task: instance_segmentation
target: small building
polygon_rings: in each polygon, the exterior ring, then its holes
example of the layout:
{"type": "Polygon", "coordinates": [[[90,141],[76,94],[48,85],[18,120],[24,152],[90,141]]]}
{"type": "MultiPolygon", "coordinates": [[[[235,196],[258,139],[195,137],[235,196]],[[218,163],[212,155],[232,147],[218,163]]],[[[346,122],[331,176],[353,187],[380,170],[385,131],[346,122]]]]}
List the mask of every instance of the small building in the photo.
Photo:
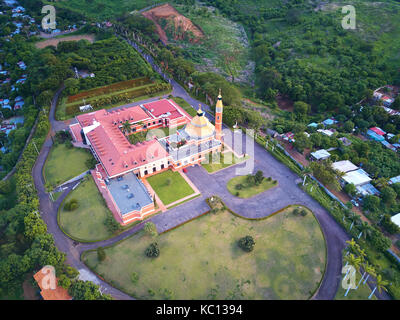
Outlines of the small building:
{"type": "Polygon", "coordinates": [[[328,126],[336,124],[338,122],[333,118],[329,118],[325,120],[321,123],[325,126],[328,126]]]}
{"type": "Polygon", "coordinates": [[[320,161],[328,159],[331,155],[327,150],[323,149],[316,151],[311,153],[312,158],[316,160],[316,161],[320,161]]]}
{"type": "Polygon", "coordinates": [[[400,183],[400,175],[395,177],[394,177],[390,179],[389,180],[388,184],[391,185],[391,184],[400,183]]]}
{"type": "Polygon", "coordinates": [[[373,127],[368,130],[372,131],[378,135],[383,136],[387,133],[386,132],[380,128],[378,127],[373,127]]]}
{"type": "Polygon", "coordinates": [[[349,139],[345,137],[340,137],[342,138],[337,139],[342,142],[344,146],[350,146],[352,143],[349,139]]]}
{"type": "Polygon", "coordinates": [[[352,171],[345,174],[342,178],[342,180],[346,183],[350,184],[354,184],[356,187],[359,186],[361,186],[370,183],[372,180],[364,170],[360,169],[357,170],[353,171],[352,171]]]}
{"type": "Polygon", "coordinates": [[[395,224],[400,227],[400,213],[397,214],[391,217],[391,221],[395,224]]]}
{"type": "Polygon", "coordinates": [[[331,137],[334,133],[335,132],[331,130],[319,129],[316,131],[319,132],[329,137],[331,137]]]}
{"type": "Polygon", "coordinates": [[[350,161],[348,160],[344,160],[342,161],[334,162],[332,165],[333,169],[337,170],[343,173],[346,173],[360,169],[350,161]]]}
{"type": "Polygon", "coordinates": [[[396,151],[396,148],[391,144],[385,140],[380,141],[381,145],[382,144],[387,148],[393,150],[391,151],[396,151]]]}
{"type": "Polygon", "coordinates": [[[88,105],[80,106],[79,108],[81,112],[83,112],[88,111],[93,109],[93,108],[90,104],[86,104],[88,105]]]}
{"type": "Polygon", "coordinates": [[[282,135],[283,140],[290,142],[295,142],[294,135],[295,137],[295,134],[291,132],[288,132],[282,135]]]}
{"type": "Polygon", "coordinates": [[[44,267],[34,275],[34,278],[41,290],[40,293],[44,300],[72,300],[72,297],[69,295],[67,290],[58,285],[58,278],[54,278],[54,283],[51,282],[51,279],[47,280],[46,277],[51,277],[51,269],[44,267]]]}
{"type": "Polygon", "coordinates": [[[376,195],[376,196],[380,194],[380,192],[370,183],[367,184],[359,186],[356,187],[357,192],[361,195],[364,196],[372,195],[376,195]]]}
{"type": "Polygon", "coordinates": [[[383,136],[384,135],[381,135],[370,129],[370,130],[367,131],[367,137],[372,140],[380,142],[380,141],[384,141],[385,140],[383,136]]]}
{"type": "Polygon", "coordinates": [[[308,123],[308,127],[310,127],[317,128],[318,126],[318,124],[314,122],[309,124],[308,123]]]}

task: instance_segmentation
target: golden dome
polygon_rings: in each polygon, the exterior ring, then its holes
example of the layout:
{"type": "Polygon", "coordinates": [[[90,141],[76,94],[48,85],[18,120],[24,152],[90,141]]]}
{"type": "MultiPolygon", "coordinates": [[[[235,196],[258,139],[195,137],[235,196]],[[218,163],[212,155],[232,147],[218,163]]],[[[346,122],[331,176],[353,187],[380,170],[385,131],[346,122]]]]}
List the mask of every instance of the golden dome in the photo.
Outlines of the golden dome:
{"type": "Polygon", "coordinates": [[[204,113],[201,109],[200,105],[199,108],[195,117],[193,117],[190,123],[186,125],[185,130],[186,133],[191,137],[197,139],[201,139],[209,137],[213,135],[215,131],[215,128],[204,115],[204,113]]]}

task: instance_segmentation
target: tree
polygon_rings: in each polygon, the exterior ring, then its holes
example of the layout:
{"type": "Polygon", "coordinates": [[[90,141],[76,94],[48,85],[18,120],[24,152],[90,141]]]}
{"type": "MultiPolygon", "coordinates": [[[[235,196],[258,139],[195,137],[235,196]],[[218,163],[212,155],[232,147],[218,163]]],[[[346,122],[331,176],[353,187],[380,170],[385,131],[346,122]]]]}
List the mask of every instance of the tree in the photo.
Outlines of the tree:
{"type": "Polygon", "coordinates": [[[103,295],[99,290],[99,286],[89,281],[75,280],[70,287],[68,293],[76,300],[110,300],[112,299],[110,295],[103,295]]]}
{"type": "Polygon", "coordinates": [[[375,285],[375,287],[368,298],[369,299],[371,299],[376,290],[378,289],[378,291],[380,294],[382,290],[383,290],[387,291],[386,286],[390,283],[386,280],[383,280],[381,275],[377,275],[375,285]]]}
{"type": "Polygon", "coordinates": [[[148,222],[144,225],[143,229],[147,234],[154,238],[157,237],[158,233],[157,229],[154,223],[152,222],[148,222]]]}
{"type": "Polygon", "coordinates": [[[150,244],[150,245],[145,251],[146,256],[154,258],[159,256],[160,252],[157,241],[153,243],[150,244]]]}
{"type": "Polygon", "coordinates": [[[373,195],[369,195],[365,197],[364,196],[363,207],[366,211],[367,210],[374,212],[376,212],[379,208],[381,200],[379,197],[373,195]]]}
{"type": "Polygon", "coordinates": [[[300,101],[298,101],[294,103],[294,112],[296,115],[297,119],[301,120],[305,120],[307,113],[308,115],[311,110],[311,107],[307,103],[300,101]]]}
{"type": "Polygon", "coordinates": [[[254,178],[255,184],[257,185],[261,184],[264,179],[263,172],[260,170],[258,170],[255,175],[254,178]]]}
{"type": "Polygon", "coordinates": [[[249,252],[253,251],[255,244],[255,242],[252,236],[249,235],[244,237],[240,239],[239,238],[238,244],[240,248],[247,252],[249,252]]]}
{"type": "Polygon", "coordinates": [[[129,122],[130,121],[127,121],[123,123],[122,127],[122,131],[124,134],[125,136],[128,132],[129,134],[132,130],[131,126],[129,122]]]}
{"type": "Polygon", "coordinates": [[[58,279],[58,285],[62,287],[63,288],[68,290],[71,285],[71,279],[69,278],[64,274],[62,274],[58,279]]]}
{"type": "Polygon", "coordinates": [[[386,187],[382,189],[381,194],[383,200],[388,207],[390,207],[395,201],[397,197],[397,195],[395,191],[390,187],[386,187]]]}
{"type": "Polygon", "coordinates": [[[345,122],[343,126],[344,130],[347,132],[351,133],[353,130],[355,126],[355,124],[351,121],[349,120],[345,122]]]}
{"type": "Polygon", "coordinates": [[[350,184],[346,184],[344,188],[344,191],[348,194],[353,197],[356,194],[357,190],[354,184],[352,183],[348,183],[350,184]]]}
{"type": "MultiPolygon", "coordinates": [[[[361,259],[353,254],[351,253],[344,257],[344,261],[346,261],[346,265],[348,265],[348,264],[354,268],[355,269],[353,273],[353,274],[358,271],[361,263],[361,259]]],[[[350,285],[345,294],[346,297],[351,287],[350,285]]],[[[347,274],[346,275],[347,277],[347,274]]]]}

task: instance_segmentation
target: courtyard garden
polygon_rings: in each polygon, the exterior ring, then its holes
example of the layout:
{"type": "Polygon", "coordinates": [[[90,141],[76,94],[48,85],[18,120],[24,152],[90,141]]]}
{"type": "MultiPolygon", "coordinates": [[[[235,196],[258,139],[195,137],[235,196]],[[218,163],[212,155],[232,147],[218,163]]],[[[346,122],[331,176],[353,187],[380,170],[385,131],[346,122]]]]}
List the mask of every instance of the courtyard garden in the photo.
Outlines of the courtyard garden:
{"type": "Polygon", "coordinates": [[[75,177],[88,170],[87,162],[94,158],[93,157],[88,150],[73,147],[67,143],[53,145],[53,146],[46,161],[44,168],[44,177],[47,184],[55,187],[75,177]]]}
{"type": "Polygon", "coordinates": [[[248,159],[248,157],[240,158],[236,157],[233,153],[229,151],[230,152],[216,154],[212,155],[210,154],[209,153],[208,158],[204,163],[203,161],[202,165],[209,173],[213,173],[220,170],[227,168],[231,166],[242,162],[248,159]]]}
{"type": "Polygon", "coordinates": [[[249,220],[233,215],[222,206],[199,218],[161,235],[150,234],[142,230],[129,238],[113,246],[105,248],[105,258],[100,262],[96,251],[89,251],[83,254],[83,260],[89,267],[114,286],[139,299],[309,299],[318,287],[324,273],[326,256],[325,241],[318,223],[311,212],[304,208],[309,213],[305,215],[293,215],[294,207],[290,207],[275,215],[261,220],[249,220]],[[239,240],[247,236],[251,237],[255,243],[250,252],[242,249],[239,245],[239,240]],[[157,257],[145,256],[150,250],[157,251],[157,257]]]}
{"type": "Polygon", "coordinates": [[[70,193],[64,201],[59,210],[58,217],[58,223],[61,228],[69,237],[86,242],[92,242],[102,240],[112,236],[112,233],[109,226],[106,226],[106,220],[108,224],[116,223],[111,213],[107,207],[92,178],[93,177],[87,176],[75,190],[70,193]]]}
{"type": "Polygon", "coordinates": [[[157,194],[165,206],[169,206],[168,205],[195,193],[195,192],[191,187],[180,174],[179,172],[174,172],[169,170],[147,178],[147,180],[153,189],[157,194]]]}
{"type": "Polygon", "coordinates": [[[237,197],[242,198],[250,198],[278,185],[278,182],[270,177],[263,177],[261,170],[254,175],[239,176],[232,178],[227,184],[227,188],[231,194],[237,197]]]}

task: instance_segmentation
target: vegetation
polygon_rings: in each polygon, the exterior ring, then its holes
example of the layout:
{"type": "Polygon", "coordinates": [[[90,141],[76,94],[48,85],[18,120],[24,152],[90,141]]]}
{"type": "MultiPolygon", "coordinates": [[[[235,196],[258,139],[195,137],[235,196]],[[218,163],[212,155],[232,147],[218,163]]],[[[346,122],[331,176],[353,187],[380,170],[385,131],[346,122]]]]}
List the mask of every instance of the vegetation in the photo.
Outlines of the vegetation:
{"type": "Polygon", "coordinates": [[[54,144],[44,167],[44,175],[46,183],[53,188],[54,188],[67,181],[83,173],[89,169],[87,161],[94,158],[88,150],[70,147],[65,144],[54,144]]]}
{"type": "Polygon", "coordinates": [[[239,238],[238,244],[240,248],[247,252],[249,252],[253,251],[255,244],[255,242],[252,236],[246,236],[240,239],[239,238]]]}
{"type": "Polygon", "coordinates": [[[99,192],[91,176],[81,183],[75,190],[71,192],[65,200],[65,205],[60,209],[58,219],[59,224],[63,231],[68,234],[71,238],[80,240],[81,241],[92,242],[102,240],[110,237],[113,233],[119,230],[108,226],[109,225],[113,226],[113,222],[109,221],[114,219],[111,213],[107,207],[103,198],[99,192]],[[69,206],[73,200],[79,202],[79,207],[72,211],[69,206]],[[107,225],[104,223],[108,221],[107,225]]]}
{"type": "Polygon", "coordinates": [[[147,180],[153,189],[159,197],[165,206],[170,204],[195,193],[190,186],[180,174],[180,173],[169,170],[147,178],[147,180]],[[170,182],[168,184],[169,178],[170,182]]]}
{"type": "Polygon", "coordinates": [[[105,249],[108,259],[99,264],[96,252],[87,252],[82,256],[85,263],[97,273],[115,286],[136,298],[143,299],[166,299],[166,290],[173,294],[174,299],[245,299],[308,299],[318,286],[324,272],[325,258],[325,243],[320,227],[312,214],[299,218],[291,215],[292,207],[266,220],[248,220],[235,216],[223,209],[214,214],[205,215],[172,231],[160,235],[157,240],[161,255],[155,259],[147,259],[144,252],[154,240],[142,231],[114,246],[105,249]],[[257,242],[251,254],[247,254],[236,244],[243,235],[251,235],[257,242]],[[133,270],[139,279],[133,283],[131,279],[133,270]]]}
{"type": "Polygon", "coordinates": [[[273,180],[270,178],[265,178],[256,173],[256,175],[240,176],[232,178],[227,184],[227,188],[231,194],[241,198],[249,198],[259,194],[273,187],[277,186],[277,181],[273,180]]]}

